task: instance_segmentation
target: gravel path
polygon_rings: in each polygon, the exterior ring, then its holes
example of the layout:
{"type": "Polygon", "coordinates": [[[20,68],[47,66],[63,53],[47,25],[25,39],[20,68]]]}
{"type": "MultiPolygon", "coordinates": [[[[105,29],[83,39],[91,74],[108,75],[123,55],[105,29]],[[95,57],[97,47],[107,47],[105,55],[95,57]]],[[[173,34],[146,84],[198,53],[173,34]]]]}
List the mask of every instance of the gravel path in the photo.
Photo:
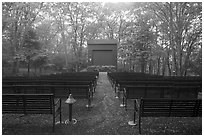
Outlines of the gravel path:
{"type": "Polygon", "coordinates": [[[95,124],[94,125],[93,128],[87,131],[88,133],[101,134],[120,134],[121,127],[122,129],[125,124],[127,127],[127,121],[129,118],[126,112],[121,108],[119,106],[121,102],[120,100],[115,98],[115,96],[114,89],[112,88],[110,83],[105,72],[101,72],[98,81],[98,85],[96,89],[96,93],[97,92],[94,97],[95,100],[93,102],[94,108],[98,108],[95,116],[98,118],[94,119],[91,119],[91,123],[95,124]]]}
{"type": "MultiPolygon", "coordinates": [[[[129,119],[130,121],[130,117],[128,114],[124,109],[119,107],[119,106],[121,102],[120,100],[115,98],[115,96],[114,89],[112,88],[107,76],[106,72],[100,72],[100,77],[99,75],[98,83],[96,89],[96,93],[94,93],[94,97],[92,102],[93,108],[92,108],[88,111],[83,111],[83,114],[81,113],[82,111],[74,110],[76,112],[73,117],[77,118],[78,121],[76,125],[72,125],[71,128],[75,129],[74,132],[69,132],[72,130],[70,130],[63,134],[83,134],[102,135],[106,135],[127,134],[134,134],[134,132],[137,132],[136,128],[132,127],[130,127],[127,123],[129,119]],[[134,130],[130,132],[133,132],[131,133],[129,132],[130,129],[134,130]],[[76,127],[78,130],[78,132],[76,132],[76,127]]],[[[83,109],[85,108],[80,108],[83,109]]]]}

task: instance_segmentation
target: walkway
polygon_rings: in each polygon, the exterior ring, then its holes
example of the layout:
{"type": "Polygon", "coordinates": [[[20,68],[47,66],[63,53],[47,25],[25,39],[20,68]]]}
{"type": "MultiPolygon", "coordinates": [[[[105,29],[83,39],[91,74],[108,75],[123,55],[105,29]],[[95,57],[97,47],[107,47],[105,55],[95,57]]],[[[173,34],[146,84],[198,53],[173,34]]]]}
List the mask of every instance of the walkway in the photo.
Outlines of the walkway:
{"type": "Polygon", "coordinates": [[[127,123],[132,117],[131,112],[132,114],[131,110],[129,113],[131,116],[129,116],[125,109],[119,107],[121,102],[120,100],[115,98],[115,94],[113,89],[108,79],[107,74],[106,72],[100,72],[100,73],[96,90],[96,93],[94,93],[94,97],[92,103],[93,107],[90,111],[86,110],[83,110],[87,108],[77,106],[77,109],[76,106],[74,112],[79,112],[74,114],[73,113],[73,117],[77,119],[78,121],[76,125],[70,126],[75,132],[70,132],[72,131],[71,129],[67,129],[67,133],[62,133],[65,134],[82,134],[103,135],[111,135],[124,134],[128,135],[133,134],[138,134],[137,128],[129,126],[127,123]],[[76,128],[78,129],[76,132],[76,128]],[[80,112],[83,112],[83,114],[81,113],[80,112]]]}
{"type": "Polygon", "coordinates": [[[94,108],[98,108],[95,110],[99,111],[97,113],[91,121],[92,125],[93,123],[93,128],[88,130],[87,133],[94,134],[120,134],[125,131],[124,130],[123,127],[126,126],[127,128],[127,122],[129,118],[128,119],[127,113],[124,109],[119,107],[121,102],[120,100],[115,98],[115,94],[113,88],[112,88],[107,76],[106,72],[101,72],[98,81],[98,85],[96,89],[96,93],[97,92],[94,97],[95,100],[93,102],[94,108]]]}

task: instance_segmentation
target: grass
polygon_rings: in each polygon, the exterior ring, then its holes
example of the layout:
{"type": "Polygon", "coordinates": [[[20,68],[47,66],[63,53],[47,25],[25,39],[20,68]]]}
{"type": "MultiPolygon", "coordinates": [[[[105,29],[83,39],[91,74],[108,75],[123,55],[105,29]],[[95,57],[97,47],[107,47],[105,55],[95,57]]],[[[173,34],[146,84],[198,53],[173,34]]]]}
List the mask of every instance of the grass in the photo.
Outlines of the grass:
{"type": "MultiPolygon", "coordinates": [[[[43,115],[39,114],[35,115],[10,114],[2,115],[2,134],[5,135],[48,135],[52,134],[61,135],[135,135],[139,134],[138,129],[138,125],[134,126],[129,126],[127,123],[128,121],[133,119],[133,113],[131,109],[126,112],[123,108],[116,107],[118,108],[113,108],[111,114],[103,114],[104,108],[105,110],[104,106],[100,106],[93,102],[94,107],[89,110],[85,107],[86,100],[77,100],[76,104],[73,105],[73,118],[75,118],[79,121],[74,125],[57,124],[55,133],[52,132],[52,115],[43,115]],[[116,109],[117,113],[113,110],[116,109]]],[[[162,117],[156,118],[149,117],[145,118],[142,118],[142,134],[151,135],[202,135],[202,118],[187,118],[183,117],[181,118],[170,118],[162,117]]],[[[64,122],[68,118],[68,105],[63,102],[62,110],[62,118],[64,122]]],[[[120,104],[119,100],[117,103],[120,104]]]]}
{"type": "MultiPolygon", "coordinates": [[[[52,115],[32,115],[2,114],[2,134],[5,135],[63,135],[139,135],[138,126],[139,125],[133,126],[128,125],[128,121],[133,120],[133,110],[130,108],[133,108],[133,102],[129,100],[128,105],[128,111],[125,111],[125,109],[119,107],[122,101],[122,98],[116,99],[114,91],[111,87],[106,77],[102,76],[102,79],[100,76],[98,81],[98,85],[96,89],[96,93],[94,93],[94,97],[92,101],[93,108],[88,110],[85,106],[87,104],[87,100],[81,99],[75,99],[77,100],[75,104],[73,104],[73,118],[77,119],[78,122],[74,125],[65,125],[64,123],[56,125],[56,130],[53,134],[52,129],[52,115]]],[[[175,118],[159,117],[154,118],[150,117],[142,118],[142,134],[149,135],[202,135],[202,117],[195,117],[191,118],[189,117],[175,118]]],[[[66,99],[63,99],[62,104],[62,121],[68,120],[68,105],[64,103],[66,99]]],[[[137,124],[139,119],[136,119],[137,124]]],[[[136,117],[138,118],[138,113],[136,117]]]]}

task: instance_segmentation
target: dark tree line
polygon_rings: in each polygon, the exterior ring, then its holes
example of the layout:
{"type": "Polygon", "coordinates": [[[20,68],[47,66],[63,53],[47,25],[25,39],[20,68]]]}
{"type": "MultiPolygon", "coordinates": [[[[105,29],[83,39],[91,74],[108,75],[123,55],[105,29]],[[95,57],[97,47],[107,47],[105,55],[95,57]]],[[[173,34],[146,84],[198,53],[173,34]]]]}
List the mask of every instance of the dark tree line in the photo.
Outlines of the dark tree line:
{"type": "Polygon", "coordinates": [[[83,68],[87,67],[87,40],[92,39],[118,39],[118,69],[124,71],[132,71],[163,75],[201,75],[202,71],[202,2],[166,2],[142,3],[134,2],[120,3],[76,2],[52,3],[36,3],[28,2],[20,3],[2,2],[2,57],[3,69],[7,68],[11,68],[13,74],[18,74],[19,70],[24,65],[30,74],[30,68],[41,69],[47,65],[53,64],[59,68],[66,68],[75,71],[79,71],[83,68]]]}

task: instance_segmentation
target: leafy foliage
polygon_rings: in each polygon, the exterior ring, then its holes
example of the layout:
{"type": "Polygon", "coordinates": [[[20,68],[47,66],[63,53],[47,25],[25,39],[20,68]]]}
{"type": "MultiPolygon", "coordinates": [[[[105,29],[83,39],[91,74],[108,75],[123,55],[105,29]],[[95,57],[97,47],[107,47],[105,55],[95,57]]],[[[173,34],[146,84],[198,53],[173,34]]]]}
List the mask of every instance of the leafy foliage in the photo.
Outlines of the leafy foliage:
{"type": "Polygon", "coordinates": [[[86,41],[90,39],[118,39],[118,68],[129,71],[134,71],[157,74],[168,75],[201,75],[201,60],[202,38],[202,2],[154,2],[150,3],[146,2],[121,2],[117,3],[89,2],[63,2],[57,3],[51,2],[43,3],[24,2],[22,3],[2,2],[2,32],[3,58],[4,62],[9,62],[13,64],[13,72],[17,74],[19,66],[19,58],[22,58],[22,53],[31,50],[30,56],[40,50],[48,59],[45,63],[58,64],[51,59],[60,57],[64,59],[65,63],[59,63],[61,67],[72,67],[76,72],[87,66],[87,45],[86,41]]]}

